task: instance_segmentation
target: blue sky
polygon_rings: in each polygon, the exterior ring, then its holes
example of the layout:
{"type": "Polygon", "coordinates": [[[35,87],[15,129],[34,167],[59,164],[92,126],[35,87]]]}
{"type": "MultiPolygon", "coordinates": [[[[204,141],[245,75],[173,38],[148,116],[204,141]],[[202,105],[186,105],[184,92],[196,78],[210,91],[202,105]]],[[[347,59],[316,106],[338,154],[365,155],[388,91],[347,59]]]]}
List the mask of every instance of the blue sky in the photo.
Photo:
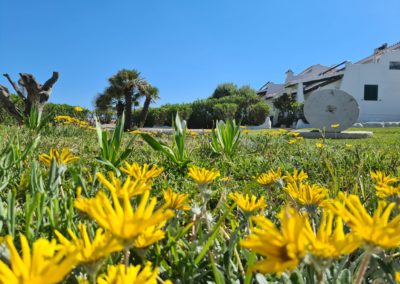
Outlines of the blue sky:
{"type": "MultiPolygon", "coordinates": [[[[284,79],[284,72],[290,68],[296,73],[315,63],[330,65],[346,60],[355,61],[370,54],[374,48],[385,42],[392,44],[400,40],[400,0],[375,1],[367,0],[305,0],[301,1],[285,0],[128,0],[68,0],[63,1],[47,0],[0,0],[0,73],[10,73],[15,80],[19,72],[33,73],[40,81],[47,80],[53,70],[60,71],[60,78],[55,87],[51,98],[52,102],[92,107],[93,98],[107,86],[107,78],[123,68],[139,70],[148,81],[159,88],[161,99],[158,104],[188,102],[209,96],[220,82],[233,82],[239,85],[248,84],[257,89],[269,80],[279,82],[284,79]]],[[[5,78],[1,77],[0,83],[9,87],[5,78]]]]}

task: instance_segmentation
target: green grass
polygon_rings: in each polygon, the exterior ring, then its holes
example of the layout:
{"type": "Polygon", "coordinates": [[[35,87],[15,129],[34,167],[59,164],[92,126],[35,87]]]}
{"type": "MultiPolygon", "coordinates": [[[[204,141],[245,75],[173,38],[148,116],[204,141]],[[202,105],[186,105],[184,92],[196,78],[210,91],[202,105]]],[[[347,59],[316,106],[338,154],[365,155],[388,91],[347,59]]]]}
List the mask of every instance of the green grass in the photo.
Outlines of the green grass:
{"type": "MultiPolygon", "coordinates": [[[[272,135],[276,130],[252,130],[242,136],[238,149],[231,158],[215,154],[210,145],[211,137],[206,135],[187,136],[186,147],[191,165],[220,170],[222,177],[231,177],[229,181],[218,180],[212,183],[207,209],[212,218],[210,222],[213,230],[209,231],[200,223],[199,235],[191,237],[192,212],[180,212],[166,227],[166,236],[163,240],[143,251],[131,250],[130,263],[143,263],[148,260],[163,268],[160,277],[180,283],[232,282],[243,283],[246,277],[239,271],[242,264],[245,270],[254,257],[249,251],[240,247],[239,240],[245,238],[247,233],[241,229],[247,218],[235,207],[231,211],[232,202],[227,195],[234,190],[267,198],[268,207],[264,214],[276,223],[277,212],[290,202],[281,187],[267,189],[255,182],[254,177],[264,172],[280,168],[284,173],[299,169],[308,173],[310,183],[328,187],[330,197],[336,197],[338,191],[357,194],[367,209],[373,211],[377,203],[377,197],[369,174],[370,170],[378,170],[400,177],[400,128],[377,128],[372,129],[355,129],[375,132],[373,138],[354,140],[327,140],[324,148],[315,147],[320,140],[301,140],[292,145],[287,142],[292,138],[289,134],[272,135]]],[[[96,171],[106,174],[110,169],[97,161],[100,151],[95,131],[71,126],[50,126],[42,133],[37,147],[25,158],[18,160],[19,154],[36,136],[35,132],[19,127],[7,127],[0,125],[0,211],[0,236],[11,234],[16,236],[20,233],[27,234],[30,244],[40,237],[53,239],[55,228],[65,235],[68,229],[77,232],[76,224],[84,222],[93,229],[99,227],[96,223],[73,208],[77,187],[83,187],[83,196],[92,197],[99,191],[107,191],[95,178],[96,171]],[[80,157],[79,161],[69,166],[59,185],[51,185],[52,170],[38,161],[41,153],[49,153],[50,148],[69,148],[80,157]],[[32,203],[35,195],[41,198],[41,203],[32,203]],[[7,203],[13,195],[16,204],[7,203]],[[31,207],[34,213],[26,217],[31,207]],[[10,161],[15,161],[9,166],[4,166],[10,161]]],[[[124,133],[122,149],[136,136],[131,146],[132,151],[125,161],[153,164],[164,167],[164,173],[154,181],[151,194],[162,201],[162,189],[172,188],[176,192],[189,194],[189,204],[194,208],[202,206],[201,192],[194,182],[188,177],[186,168],[177,167],[161,153],[153,150],[138,135],[124,133]]],[[[370,279],[380,279],[391,282],[394,269],[399,269],[398,262],[377,257],[372,260],[369,270],[370,279]],[[382,266],[386,269],[383,273],[382,266]]],[[[285,273],[281,276],[275,275],[257,275],[258,279],[290,283],[288,278],[302,277],[305,283],[315,283],[313,268],[303,262],[295,274],[285,273]]],[[[343,258],[343,270],[347,269],[353,278],[359,261],[361,249],[351,255],[349,259],[343,258]]],[[[336,283],[335,279],[341,271],[335,271],[341,262],[333,261],[328,275],[329,283],[336,283]]],[[[121,252],[106,258],[106,264],[118,263],[124,260],[121,252]]],[[[155,134],[156,139],[170,145],[172,136],[165,134],[155,134]]],[[[312,218],[318,223],[321,214],[319,210],[312,218]]],[[[75,273],[86,273],[84,267],[77,267],[75,273]]],[[[392,255],[398,252],[398,248],[387,252],[392,255]]],[[[258,283],[248,276],[246,282],[258,283]]],[[[103,265],[99,271],[104,272],[107,265],[103,265]]],[[[67,281],[74,283],[72,274],[67,281]]]]}

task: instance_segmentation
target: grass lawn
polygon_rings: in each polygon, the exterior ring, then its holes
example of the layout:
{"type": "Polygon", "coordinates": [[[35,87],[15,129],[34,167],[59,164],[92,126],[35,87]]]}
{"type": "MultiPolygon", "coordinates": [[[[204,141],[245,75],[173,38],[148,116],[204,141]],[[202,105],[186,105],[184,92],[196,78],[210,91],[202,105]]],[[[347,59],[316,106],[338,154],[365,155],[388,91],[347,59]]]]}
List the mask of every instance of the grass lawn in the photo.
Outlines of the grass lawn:
{"type": "MultiPolygon", "coordinates": [[[[179,283],[306,283],[316,283],[322,279],[327,283],[353,283],[358,276],[369,281],[394,281],[395,273],[399,269],[400,221],[398,204],[392,210],[390,228],[385,223],[385,217],[375,216],[376,224],[362,214],[372,214],[386,206],[380,200],[399,202],[400,188],[397,178],[400,174],[400,128],[353,129],[374,131],[373,138],[356,140],[317,140],[297,139],[292,133],[274,130],[243,130],[240,142],[232,157],[216,154],[210,146],[210,135],[188,134],[184,147],[190,164],[178,164],[166,155],[149,147],[139,134],[124,133],[120,148],[114,152],[116,158],[127,148],[127,156],[112,166],[103,160],[96,131],[72,126],[49,126],[40,135],[27,128],[0,126],[0,236],[10,235],[15,238],[14,244],[20,251],[19,235],[24,234],[32,247],[38,239],[55,240],[64,244],[58,253],[64,253],[63,261],[72,261],[68,271],[58,271],[62,265],[51,258],[44,260],[51,268],[53,264],[66,283],[77,283],[85,278],[93,283],[113,273],[109,269],[125,269],[125,264],[145,266],[148,260],[153,268],[159,267],[158,278],[161,283],[167,279],[179,283]],[[41,154],[50,154],[51,147],[59,151],[65,148],[70,150],[69,156],[80,158],[69,163],[67,157],[47,161],[41,154]],[[68,242],[74,233],[77,240],[84,238],[84,225],[92,241],[98,228],[104,228],[98,235],[102,242],[86,244],[86,255],[83,254],[83,241],[68,242]],[[343,217],[345,233],[340,232],[339,218],[328,224],[330,211],[343,217]],[[384,178],[372,180],[369,171],[380,171],[394,178],[390,181],[384,178]],[[353,196],[347,207],[340,207],[339,192],[353,196]],[[212,171],[203,175],[194,168],[191,176],[187,173],[193,165],[212,171]],[[155,206],[144,215],[140,215],[139,208],[155,206]],[[367,261],[369,265],[364,275],[360,272],[367,261]],[[317,232],[326,233],[326,239],[319,239],[317,232]],[[200,177],[209,179],[208,183],[201,184],[200,177]],[[254,201],[246,200],[245,194],[254,197],[254,201]],[[146,202],[148,195],[158,200],[146,202]],[[375,255],[370,259],[363,256],[371,253],[375,255]],[[376,183],[382,188],[376,190],[376,183]],[[332,227],[338,235],[332,234],[332,227]],[[256,180],[264,173],[263,179],[256,180]]],[[[151,134],[156,140],[171,146],[173,134],[151,134]]],[[[3,250],[0,254],[2,261],[6,256],[3,250]]]]}

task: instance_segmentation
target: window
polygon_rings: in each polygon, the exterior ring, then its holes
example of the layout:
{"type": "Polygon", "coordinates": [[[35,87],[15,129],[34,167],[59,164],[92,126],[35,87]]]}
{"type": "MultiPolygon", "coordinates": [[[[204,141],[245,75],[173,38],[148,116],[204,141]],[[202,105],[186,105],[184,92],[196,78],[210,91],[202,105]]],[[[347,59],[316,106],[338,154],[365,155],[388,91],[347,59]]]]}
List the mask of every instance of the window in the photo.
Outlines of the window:
{"type": "Polygon", "coordinates": [[[378,85],[365,85],[364,88],[364,100],[369,101],[377,101],[378,99],[378,85]]]}
{"type": "Polygon", "coordinates": [[[391,61],[389,65],[389,69],[392,70],[400,70],[400,61],[391,61]]]}

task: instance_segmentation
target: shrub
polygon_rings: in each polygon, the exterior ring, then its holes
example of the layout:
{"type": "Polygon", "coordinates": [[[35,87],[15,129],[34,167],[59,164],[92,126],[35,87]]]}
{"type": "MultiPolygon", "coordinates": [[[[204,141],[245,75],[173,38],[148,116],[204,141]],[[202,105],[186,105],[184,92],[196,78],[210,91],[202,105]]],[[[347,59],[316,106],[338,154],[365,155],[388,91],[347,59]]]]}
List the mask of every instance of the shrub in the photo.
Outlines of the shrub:
{"type": "Polygon", "coordinates": [[[248,117],[247,121],[249,125],[259,125],[263,123],[270,112],[270,108],[268,104],[265,102],[259,102],[259,103],[252,105],[249,106],[247,115],[248,117]]]}
{"type": "Polygon", "coordinates": [[[90,113],[91,112],[87,109],[82,108],[80,111],[77,111],[75,106],[68,105],[66,104],[57,104],[49,103],[44,106],[43,113],[44,116],[48,116],[50,120],[52,120],[57,116],[69,116],[82,120],[86,120],[87,118],[90,113]]]}
{"type": "Polygon", "coordinates": [[[214,119],[219,120],[232,119],[235,117],[237,109],[238,108],[236,104],[232,103],[217,103],[219,104],[215,104],[213,108],[214,119]]]}
{"type": "Polygon", "coordinates": [[[225,83],[218,85],[217,88],[216,88],[210,98],[218,99],[223,97],[237,95],[238,93],[238,89],[236,84],[232,83],[225,83]]]}
{"type": "Polygon", "coordinates": [[[213,126],[213,110],[214,100],[209,99],[207,100],[198,100],[192,103],[191,107],[192,109],[192,113],[188,121],[188,124],[189,128],[212,128],[213,126]]]}
{"type": "Polygon", "coordinates": [[[180,118],[187,121],[192,113],[192,109],[191,104],[166,104],[160,108],[160,111],[165,112],[162,114],[160,114],[161,118],[165,117],[164,124],[170,126],[172,125],[172,122],[176,116],[177,113],[179,113],[180,118]]]}

